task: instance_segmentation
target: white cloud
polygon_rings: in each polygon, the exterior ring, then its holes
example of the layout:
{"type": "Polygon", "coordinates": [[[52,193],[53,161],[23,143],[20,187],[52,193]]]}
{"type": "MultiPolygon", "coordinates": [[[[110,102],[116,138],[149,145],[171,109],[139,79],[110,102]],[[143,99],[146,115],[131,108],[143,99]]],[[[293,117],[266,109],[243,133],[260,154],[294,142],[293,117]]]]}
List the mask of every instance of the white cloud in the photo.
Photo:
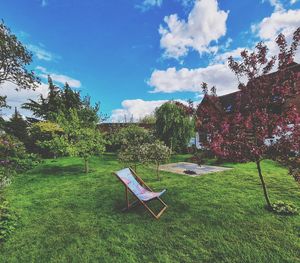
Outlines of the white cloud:
{"type": "Polygon", "coordinates": [[[169,68],[166,70],[155,70],[152,74],[148,84],[154,88],[152,92],[156,93],[157,92],[169,93],[178,92],[202,92],[201,83],[204,82],[208,83],[209,87],[216,86],[218,95],[226,94],[237,90],[237,81],[235,76],[230,70],[226,64],[214,64],[216,65],[211,65],[205,68],[190,69],[184,68],[177,70],[174,68],[169,68]]]}
{"type": "MultiPolygon", "coordinates": [[[[174,92],[201,92],[201,83],[206,82],[211,86],[216,86],[218,95],[228,94],[237,90],[237,81],[235,76],[230,70],[227,65],[227,60],[229,56],[233,56],[236,60],[240,58],[240,53],[245,49],[252,51],[254,48],[254,43],[248,47],[238,47],[228,51],[228,48],[233,40],[229,38],[223,46],[218,46],[219,52],[214,55],[211,61],[211,64],[206,67],[193,69],[184,68],[178,69],[171,67],[165,70],[154,70],[148,82],[149,86],[153,87],[153,92],[173,93],[174,92]],[[219,51],[226,50],[223,52],[219,51]]],[[[289,44],[292,40],[293,33],[300,24],[300,9],[296,10],[285,10],[280,1],[270,1],[276,10],[269,17],[265,17],[262,21],[252,26],[253,39],[257,38],[264,41],[269,49],[269,56],[277,55],[279,51],[275,39],[279,33],[283,33],[286,37],[289,44]]],[[[189,31],[189,26],[191,13],[187,22],[179,21],[176,15],[168,17],[167,24],[173,25],[169,27],[169,32],[165,29],[163,37],[165,37],[169,34],[169,45],[165,44],[166,52],[174,57],[178,57],[187,53],[189,47],[193,47],[191,43],[195,43],[195,39],[190,40],[188,37],[176,38],[173,36],[187,36],[189,31]]],[[[300,50],[298,49],[294,60],[300,64],[300,50]]],[[[193,10],[196,8],[197,1],[193,10]]],[[[209,49],[210,45],[205,47],[209,49]]],[[[201,19],[200,15],[197,19],[201,19]]],[[[213,2],[207,0],[206,2],[213,2]]],[[[200,53],[201,51],[198,47],[200,53]]]]}
{"type": "Polygon", "coordinates": [[[112,123],[113,122],[121,122],[126,120],[128,121],[133,117],[135,121],[136,120],[137,120],[144,117],[144,116],[152,114],[156,108],[161,106],[162,104],[166,102],[166,100],[146,101],[145,101],[141,99],[136,99],[132,100],[124,100],[122,103],[122,109],[117,109],[113,110],[111,118],[112,123]]]}
{"type": "Polygon", "coordinates": [[[30,44],[26,46],[28,47],[28,49],[40,60],[51,61],[60,58],[59,56],[55,55],[39,46],[33,45],[34,44],[30,44]]]}
{"type": "MultiPolygon", "coordinates": [[[[264,0],[261,2],[264,2],[268,1],[272,7],[274,7],[275,12],[279,12],[284,10],[283,4],[282,4],[281,0],[264,0]]],[[[290,0],[293,1],[295,0],[290,0]]]]}
{"type": "Polygon", "coordinates": [[[17,107],[21,114],[27,116],[32,116],[31,112],[23,109],[21,109],[21,105],[26,102],[30,99],[36,100],[40,95],[46,96],[48,91],[48,85],[42,82],[36,90],[25,90],[23,89],[19,91],[16,91],[17,86],[16,85],[9,82],[4,82],[0,87],[0,96],[7,96],[6,100],[8,105],[11,106],[11,109],[2,109],[1,114],[3,114],[4,118],[8,119],[14,111],[14,108],[17,107]]]}
{"type": "MultiPolygon", "coordinates": [[[[226,21],[229,13],[219,9],[217,0],[196,0],[193,8],[189,14],[187,21],[183,20],[180,20],[177,14],[173,14],[164,18],[165,26],[160,25],[159,31],[161,38],[160,42],[161,48],[165,49],[165,56],[168,57],[179,58],[186,55],[190,48],[200,53],[212,51],[211,44],[214,41],[218,41],[218,39],[226,34],[226,21]]],[[[215,51],[215,47],[213,47],[213,51],[215,51]]]]}
{"type": "Polygon", "coordinates": [[[288,36],[292,34],[295,30],[296,28],[300,26],[300,9],[296,10],[289,10],[282,12],[276,12],[272,13],[270,17],[267,17],[263,19],[260,23],[253,27],[254,31],[256,31],[259,37],[264,40],[274,40],[279,33],[283,33],[288,36]]]}
{"type": "MultiPolygon", "coordinates": [[[[132,118],[135,122],[136,121],[146,116],[148,116],[154,113],[155,109],[159,107],[163,104],[167,102],[169,100],[157,100],[147,101],[140,99],[134,99],[132,100],[124,100],[122,103],[122,108],[120,109],[116,109],[112,111],[112,117],[111,115],[110,121],[115,122],[125,122],[125,120],[130,121],[132,118]]],[[[187,104],[187,102],[183,100],[175,100],[182,103],[187,104]]]]}
{"type": "Polygon", "coordinates": [[[224,52],[219,54],[214,57],[213,61],[219,63],[224,62],[225,64],[230,56],[231,56],[236,59],[241,57],[240,56],[241,52],[247,48],[245,48],[239,47],[235,49],[230,51],[224,52]]]}
{"type": "Polygon", "coordinates": [[[68,76],[51,72],[49,72],[46,68],[39,66],[35,68],[42,73],[38,73],[41,78],[46,79],[48,78],[48,75],[50,75],[53,81],[56,82],[63,84],[67,83],[71,86],[69,87],[77,88],[81,87],[81,82],[78,80],[68,76]]]}
{"type": "MultiPolygon", "coordinates": [[[[279,51],[277,44],[276,45],[275,40],[279,33],[283,33],[289,45],[292,41],[293,33],[300,25],[300,9],[295,10],[288,10],[281,12],[276,12],[272,13],[269,17],[264,18],[261,22],[257,24],[252,26],[253,33],[256,33],[259,38],[265,42],[269,49],[269,55],[277,55],[279,51]]],[[[299,63],[300,61],[300,51],[298,47],[295,57],[295,61],[299,63]]]]}
{"type": "Polygon", "coordinates": [[[292,5],[296,3],[298,0],[290,0],[290,4],[292,5]]]}
{"type": "Polygon", "coordinates": [[[192,5],[195,1],[196,0],[179,0],[184,7],[188,7],[192,5]]]}
{"type": "Polygon", "coordinates": [[[151,8],[156,7],[160,7],[162,4],[163,0],[145,0],[140,4],[136,5],[135,7],[141,10],[142,11],[146,11],[150,9],[151,8]]]}
{"type": "MultiPolygon", "coordinates": [[[[26,102],[30,99],[36,100],[41,94],[45,97],[48,92],[48,84],[42,82],[36,90],[27,90],[21,89],[20,91],[16,91],[17,87],[16,85],[9,82],[6,82],[0,85],[0,96],[7,96],[7,103],[12,109],[2,109],[1,115],[2,113],[6,119],[9,118],[14,111],[14,108],[17,107],[22,115],[27,116],[31,116],[32,114],[31,112],[23,109],[21,109],[21,105],[26,102]]],[[[47,69],[41,66],[37,66],[35,70],[39,71],[39,76],[47,82],[48,75],[52,76],[53,81],[58,83],[65,84],[67,81],[72,88],[78,88],[81,86],[81,82],[68,76],[49,72],[48,73],[47,69]]]]}

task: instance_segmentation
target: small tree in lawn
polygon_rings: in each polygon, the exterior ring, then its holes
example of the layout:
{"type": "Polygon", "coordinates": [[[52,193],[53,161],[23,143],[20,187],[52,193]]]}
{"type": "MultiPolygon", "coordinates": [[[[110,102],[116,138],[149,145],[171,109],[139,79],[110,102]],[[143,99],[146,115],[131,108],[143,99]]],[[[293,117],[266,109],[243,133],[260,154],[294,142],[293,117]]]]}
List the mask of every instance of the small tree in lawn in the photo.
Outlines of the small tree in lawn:
{"type": "Polygon", "coordinates": [[[89,173],[89,161],[90,157],[94,155],[98,155],[102,154],[105,150],[105,143],[102,134],[98,131],[94,129],[90,128],[83,128],[79,130],[76,138],[76,142],[74,144],[74,148],[75,154],[82,158],[83,158],[84,162],[85,169],[85,173],[89,173]]]}
{"type": "Polygon", "coordinates": [[[127,164],[132,167],[136,172],[138,164],[143,163],[145,159],[142,145],[151,142],[153,139],[153,135],[147,130],[143,128],[139,127],[135,125],[131,125],[131,126],[124,128],[120,130],[116,137],[116,146],[121,148],[120,149],[118,157],[120,161],[127,164]]]}
{"type": "Polygon", "coordinates": [[[160,164],[166,162],[170,157],[171,153],[171,149],[168,147],[163,143],[158,140],[157,140],[153,143],[149,143],[142,145],[144,154],[145,162],[152,163],[156,165],[156,171],[157,179],[160,180],[159,172],[159,168],[160,164]]]}
{"type": "Polygon", "coordinates": [[[87,124],[90,126],[86,126],[86,122],[82,120],[79,115],[81,112],[75,109],[70,109],[67,117],[64,113],[60,113],[57,117],[57,120],[60,126],[63,127],[64,133],[64,138],[62,142],[64,144],[66,140],[69,145],[67,151],[70,156],[78,156],[84,159],[85,172],[88,173],[89,171],[89,160],[92,155],[98,155],[103,153],[105,149],[105,141],[101,133],[97,129],[96,125],[93,121],[87,124]]]}
{"type": "Polygon", "coordinates": [[[137,144],[133,145],[129,145],[128,147],[122,147],[120,151],[119,150],[118,158],[120,162],[127,164],[134,169],[135,172],[137,172],[137,166],[145,162],[145,155],[146,153],[144,151],[143,144],[137,144]]]}
{"type": "MultiPolygon", "coordinates": [[[[300,40],[300,27],[294,33],[292,44],[289,49],[285,37],[281,34],[277,37],[276,42],[280,51],[277,58],[267,56],[268,50],[266,46],[262,43],[257,44],[255,51],[251,53],[245,50],[241,54],[241,61],[235,61],[231,56],[229,59],[229,66],[238,78],[240,91],[236,97],[232,112],[229,114],[221,113],[214,110],[208,109],[205,115],[209,117],[209,122],[203,122],[200,128],[209,135],[206,144],[215,154],[224,158],[240,162],[249,161],[254,161],[256,164],[265,199],[268,207],[272,207],[267,190],[261,167],[261,161],[268,156],[270,147],[266,144],[266,140],[272,136],[276,138],[284,138],[293,133],[299,128],[300,119],[295,106],[291,103],[287,103],[292,98],[299,93],[299,73],[293,71],[293,59],[300,40]],[[278,67],[277,72],[271,73],[277,61],[278,67]],[[246,79],[245,83],[241,80],[246,79]]],[[[284,148],[285,144],[279,144],[285,140],[278,140],[278,148],[284,148]]],[[[299,136],[291,136],[290,140],[299,140],[299,136]]],[[[213,99],[218,106],[218,98],[214,95],[213,99]]]]}

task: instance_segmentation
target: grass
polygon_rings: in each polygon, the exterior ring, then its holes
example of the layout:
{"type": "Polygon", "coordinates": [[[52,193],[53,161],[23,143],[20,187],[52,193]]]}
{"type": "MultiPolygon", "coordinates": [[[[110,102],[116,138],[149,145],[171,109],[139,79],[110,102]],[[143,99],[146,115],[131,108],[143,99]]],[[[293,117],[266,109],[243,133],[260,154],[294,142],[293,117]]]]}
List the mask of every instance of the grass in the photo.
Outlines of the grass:
{"type": "MultiPolygon", "coordinates": [[[[254,163],[240,164],[231,164],[234,169],[226,172],[211,174],[196,178],[164,172],[162,174],[163,180],[158,182],[152,169],[148,167],[139,167],[138,173],[155,189],[159,190],[165,187],[169,189],[163,198],[170,207],[158,221],[152,219],[146,211],[140,207],[125,213],[119,211],[124,205],[124,188],[110,173],[121,168],[113,154],[91,159],[92,173],[84,175],[82,160],[74,158],[63,158],[56,161],[49,160],[27,173],[16,177],[13,183],[6,190],[6,198],[20,217],[19,225],[11,237],[0,246],[0,262],[132,262],[231,262],[300,262],[300,216],[279,216],[264,210],[264,201],[254,163]]],[[[299,187],[287,174],[287,170],[271,161],[265,161],[262,165],[272,200],[290,201],[300,207],[300,194],[299,187]]],[[[172,160],[183,161],[186,156],[178,156],[172,160]]]]}

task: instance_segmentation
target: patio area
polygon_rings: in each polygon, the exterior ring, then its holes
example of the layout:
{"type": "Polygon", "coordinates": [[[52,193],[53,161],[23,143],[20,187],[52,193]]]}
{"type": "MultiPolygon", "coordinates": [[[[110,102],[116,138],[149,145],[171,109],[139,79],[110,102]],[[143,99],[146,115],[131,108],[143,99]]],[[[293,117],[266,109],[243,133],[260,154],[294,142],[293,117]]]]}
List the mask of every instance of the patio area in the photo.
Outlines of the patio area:
{"type": "Polygon", "coordinates": [[[203,165],[200,166],[194,163],[184,162],[179,162],[177,163],[172,163],[161,165],[160,168],[161,171],[165,171],[175,173],[187,175],[193,177],[199,176],[210,173],[220,172],[230,170],[233,168],[221,167],[219,166],[203,165]],[[191,171],[195,173],[196,174],[188,174],[184,172],[186,171],[191,171]]]}

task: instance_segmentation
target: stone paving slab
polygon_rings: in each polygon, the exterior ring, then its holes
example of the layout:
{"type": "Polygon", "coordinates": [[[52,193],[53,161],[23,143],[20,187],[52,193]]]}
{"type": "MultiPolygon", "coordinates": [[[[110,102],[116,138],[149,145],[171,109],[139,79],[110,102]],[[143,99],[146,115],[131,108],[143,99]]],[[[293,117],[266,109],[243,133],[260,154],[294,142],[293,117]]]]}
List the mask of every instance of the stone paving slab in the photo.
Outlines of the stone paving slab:
{"type": "Polygon", "coordinates": [[[183,162],[179,162],[177,163],[172,163],[161,165],[160,166],[159,170],[164,171],[181,174],[187,175],[193,177],[200,176],[204,174],[219,172],[230,170],[233,168],[221,167],[219,166],[203,165],[200,166],[194,163],[183,162]],[[197,174],[187,174],[183,172],[186,170],[190,170],[195,172],[197,174]]]}

